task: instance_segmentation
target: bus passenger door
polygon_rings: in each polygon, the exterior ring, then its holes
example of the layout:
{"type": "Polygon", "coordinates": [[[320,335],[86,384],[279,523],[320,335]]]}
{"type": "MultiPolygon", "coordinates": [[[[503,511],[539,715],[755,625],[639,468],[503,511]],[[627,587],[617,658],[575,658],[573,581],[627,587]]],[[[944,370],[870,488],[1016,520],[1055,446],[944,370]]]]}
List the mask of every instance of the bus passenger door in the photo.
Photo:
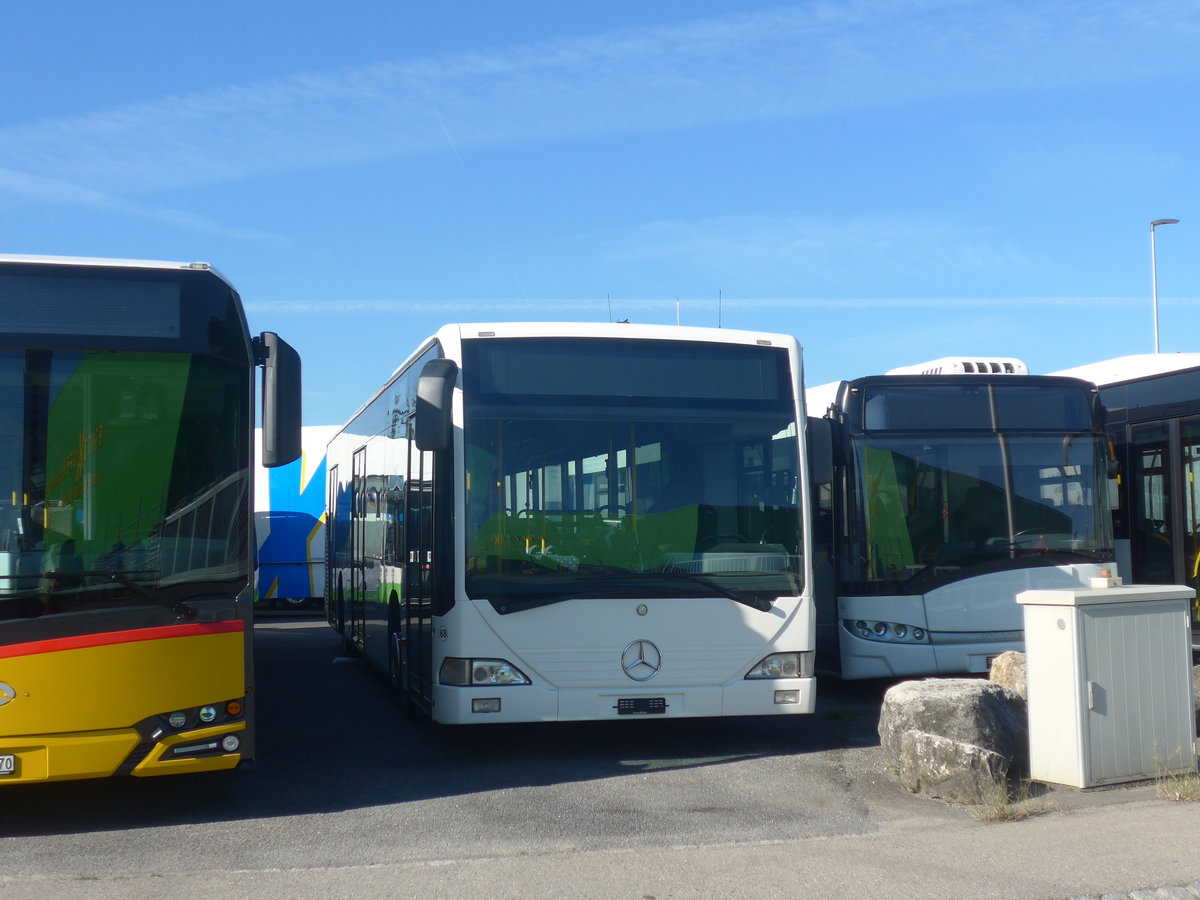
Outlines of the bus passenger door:
{"type": "Polygon", "coordinates": [[[1131,553],[1136,583],[1169,584],[1179,581],[1175,558],[1176,533],[1173,484],[1168,423],[1134,427],[1130,454],[1131,482],[1129,489],[1132,500],[1130,514],[1131,553]]]}
{"type": "Polygon", "coordinates": [[[408,700],[419,708],[428,711],[432,702],[433,667],[432,612],[433,510],[433,453],[420,451],[411,439],[408,444],[408,475],[404,490],[405,501],[404,506],[404,592],[401,614],[405,638],[401,651],[401,666],[406,676],[408,700]]]}
{"type": "MultiPolygon", "coordinates": [[[[1183,524],[1182,539],[1184,555],[1182,577],[1177,582],[1200,590],[1200,419],[1182,420],[1179,425],[1180,437],[1178,443],[1181,453],[1181,479],[1183,499],[1183,524]]],[[[1200,602],[1193,604],[1192,628],[1200,627],[1200,602]]]]}
{"type": "Polygon", "coordinates": [[[362,446],[354,452],[352,463],[352,485],[351,566],[351,585],[349,611],[349,634],[345,636],[352,644],[360,649],[364,647],[366,607],[366,447],[362,446]]]}

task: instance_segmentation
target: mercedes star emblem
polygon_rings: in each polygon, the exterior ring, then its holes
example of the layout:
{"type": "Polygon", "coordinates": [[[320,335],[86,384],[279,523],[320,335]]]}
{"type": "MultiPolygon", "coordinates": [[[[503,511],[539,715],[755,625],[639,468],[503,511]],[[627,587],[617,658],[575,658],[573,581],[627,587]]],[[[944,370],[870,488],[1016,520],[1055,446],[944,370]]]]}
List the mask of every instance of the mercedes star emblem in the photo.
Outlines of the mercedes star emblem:
{"type": "Polygon", "coordinates": [[[654,677],[660,670],[662,663],[661,653],[655,644],[646,640],[635,640],[626,647],[621,656],[622,671],[631,679],[638,682],[644,682],[654,677]]]}

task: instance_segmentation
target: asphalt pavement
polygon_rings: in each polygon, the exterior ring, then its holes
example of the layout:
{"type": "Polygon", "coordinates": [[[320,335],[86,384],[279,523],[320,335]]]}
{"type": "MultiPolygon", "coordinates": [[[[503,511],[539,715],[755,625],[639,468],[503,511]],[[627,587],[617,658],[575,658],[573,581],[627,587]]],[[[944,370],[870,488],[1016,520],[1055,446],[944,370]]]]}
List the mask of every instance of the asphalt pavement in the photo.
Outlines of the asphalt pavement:
{"type": "Polygon", "coordinates": [[[337,637],[317,619],[264,617],[257,636],[261,757],[253,772],[132,782],[89,782],[0,790],[0,898],[403,897],[537,898],[841,897],[946,898],[1200,897],[1200,804],[1160,799],[1152,782],[1088,791],[1050,789],[1014,809],[972,810],[906,794],[883,768],[875,730],[882,685],[826,685],[813,718],[516,726],[449,730],[406,720],[377,677],[341,655],[337,637]]]}

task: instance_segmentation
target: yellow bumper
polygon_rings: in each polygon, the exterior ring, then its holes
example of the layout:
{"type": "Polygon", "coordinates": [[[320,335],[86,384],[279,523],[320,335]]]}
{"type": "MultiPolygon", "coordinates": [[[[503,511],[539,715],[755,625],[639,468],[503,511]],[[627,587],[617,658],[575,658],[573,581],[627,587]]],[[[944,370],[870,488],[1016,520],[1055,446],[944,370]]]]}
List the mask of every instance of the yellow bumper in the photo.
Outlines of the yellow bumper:
{"type": "MultiPolygon", "coordinates": [[[[62,735],[45,735],[0,739],[0,756],[11,755],[16,758],[13,774],[0,775],[0,785],[110,777],[115,774],[139,743],[139,736],[133,729],[62,735]]],[[[216,739],[245,730],[245,722],[234,722],[217,727],[174,734],[163,738],[129,774],[140,776],[217,771],[235,768],[241,760],[240,752],[189,758],[169,758],[172,747],[216,739]]]]}

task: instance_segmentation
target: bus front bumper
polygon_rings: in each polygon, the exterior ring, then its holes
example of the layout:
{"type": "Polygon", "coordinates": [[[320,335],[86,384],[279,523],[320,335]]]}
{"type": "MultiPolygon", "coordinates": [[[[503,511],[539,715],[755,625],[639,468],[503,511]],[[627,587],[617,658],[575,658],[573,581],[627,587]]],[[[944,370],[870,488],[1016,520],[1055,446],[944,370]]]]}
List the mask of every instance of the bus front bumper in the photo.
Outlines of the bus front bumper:
{"type": "Polygon", "coordinates": [[[51,735],[13,736],[0,738],[0,785],[102,778],[124,773],[139,777],[181,773],[193,773],[233,769],[243,760],[240,752],[222,752],[221,743],[226,737],[245,731],[245,722],[232,722],[217,727],[201,729],[166,736],[146,750],[137,731],[130,729],[51,735]],[[4,761],[11,757],[11,766],[4,761]]]}
{"type": "Polygon", "coordinates": [[[997,639],[964,641],[952,635],[930,634],[931,643],[902,645],[864,640],[843,631],[840,635],[841,677],[845,679],[885,678],[965,674],[987,674],[995,657],[1008,650],[1024,651],[1024,642],[1005,633],[997,639]]]}
{"type": "Polygon", "coordinates": [[[537,685],[494,687],[455,687],[440,685],[434,687],[433,720],[449,724],[474,724],[549,721],[586,721],[645,718],[677,718],[809,714],[815,710],[815,677],[807,678],[746,680],[726,685],[706,687],[684,687],[665,685],[657,689],[645,686],[599,690],[569,689],[557,690],[537,685]]]}

